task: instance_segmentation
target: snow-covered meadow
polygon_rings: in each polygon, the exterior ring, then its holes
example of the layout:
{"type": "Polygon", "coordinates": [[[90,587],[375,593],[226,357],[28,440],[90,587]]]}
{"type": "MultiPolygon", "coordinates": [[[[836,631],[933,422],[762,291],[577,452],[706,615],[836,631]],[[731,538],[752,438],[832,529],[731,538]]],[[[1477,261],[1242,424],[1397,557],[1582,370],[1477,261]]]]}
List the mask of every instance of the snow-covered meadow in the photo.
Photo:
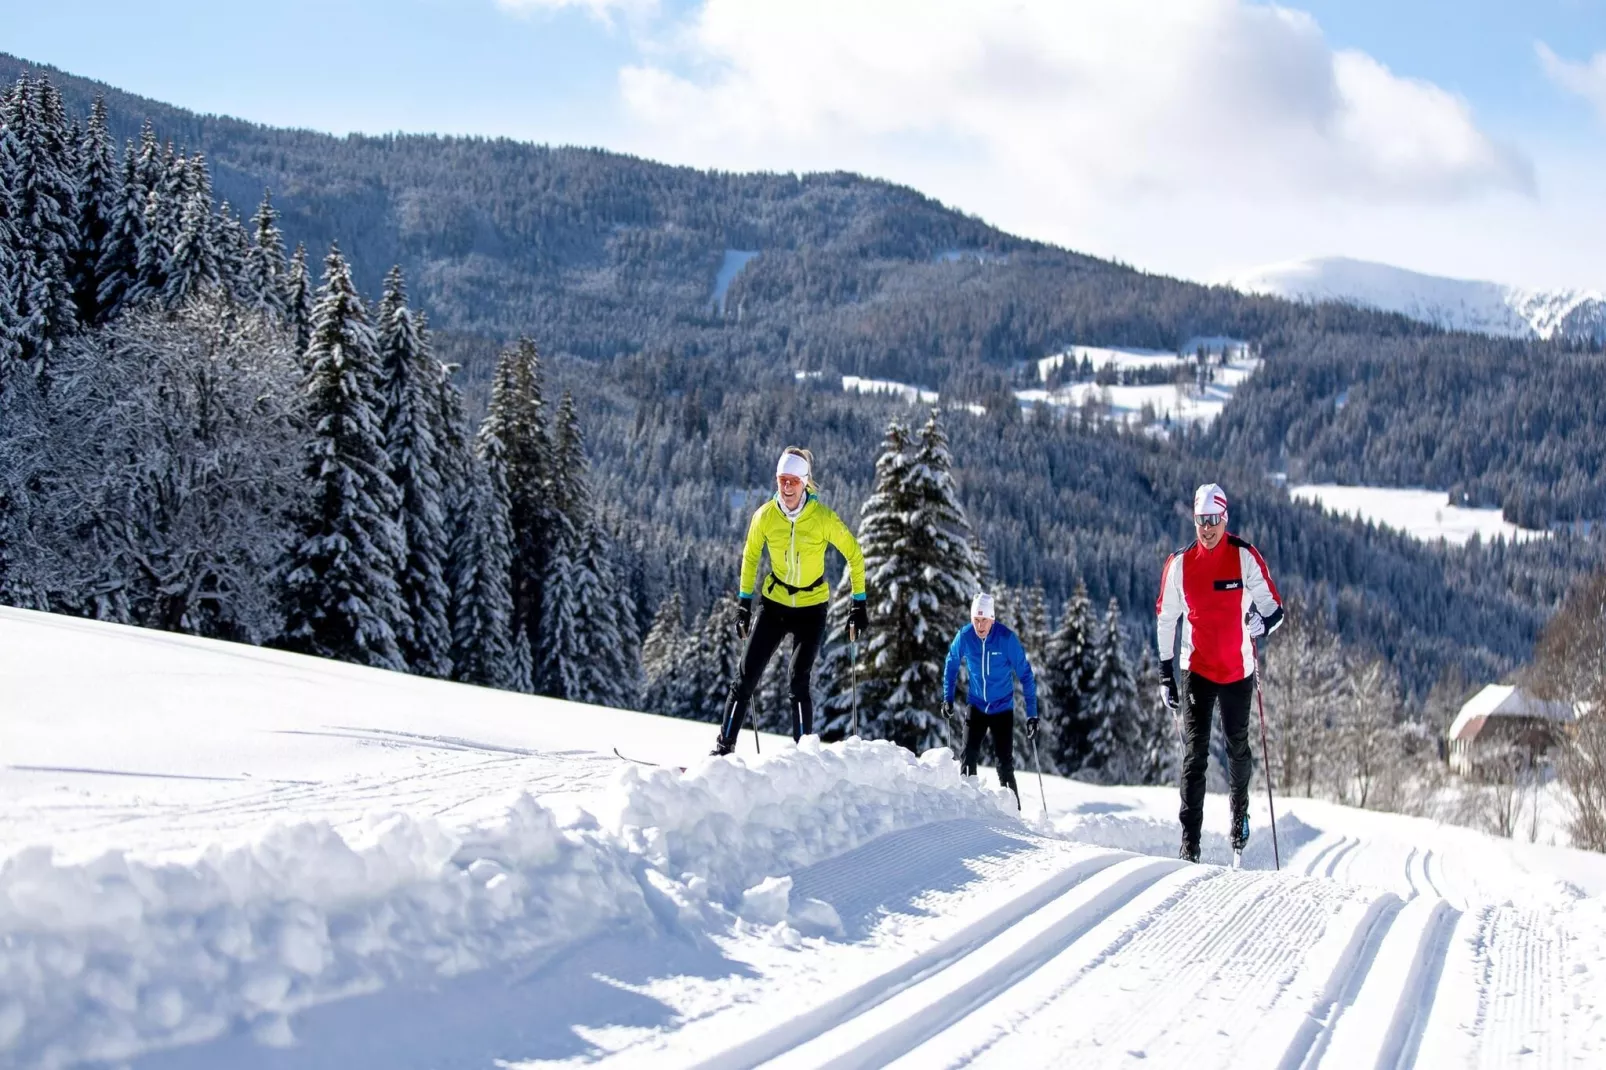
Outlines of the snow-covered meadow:
{"type": "Polygon", "coordinates": [[[1463,545],[1476,535],[1486,542],[1495,538],[1517,541],[1546,536],[1546,532],[1522,528],[1505,520],[1500,509],[1463,507],[1452,505],[1446,492],[1423,489],[1307,484],[1289,488],[1290,497],[1311,502],[1336,515],[1349,516],[1396,530],[1422,541],[1443,540],[1452,545],[1463,545]]]}
{"type": "MultiPolygon", "coordinates": [[[[1283,874],[1273,873],[1264,796],[1257,798],[1247,872],[1176,862],[1175,792],[1021,777],[1025,813],[990,778],[965,783],[946,750],[916,757],[884,743],[812,744],[746,734],[735,759],[705,759],[714,726],[512,695],[204,640],[0,608],[0,1066],[266,1067],[811,1066],[1099,1065],[1288,1066],[1594,1065],[1606,1054],[1606,857],[1505,841],[1431,822],[1288,799],[1277,804],[1283,874]],[[667,768],[618,760],[612,747],[667,768]]],[[[1210,798],[1205,861],[1224,861],[1225,800],[1210,798]]]]}

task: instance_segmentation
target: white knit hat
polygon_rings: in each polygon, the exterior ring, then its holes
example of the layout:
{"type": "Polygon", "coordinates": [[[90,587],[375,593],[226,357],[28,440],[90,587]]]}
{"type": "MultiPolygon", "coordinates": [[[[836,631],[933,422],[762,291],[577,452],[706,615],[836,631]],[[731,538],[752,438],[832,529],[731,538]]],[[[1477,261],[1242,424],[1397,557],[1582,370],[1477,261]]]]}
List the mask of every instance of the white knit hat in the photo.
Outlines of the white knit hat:
{"type": "Polygon", "coordinates": [[[776,476],[790,475],[807,481],[810,477],[810,465],[806,458],[797,453],[791,452],[783,452],[778,461],[776,472],[776,476]]]}
{"type": "Polygon", "coordinates": [[[995,615],[994,597],[988,593],[982,592],[975,595],[972,601],[970,613],[971,618],[994,619],[995,615]]]}
{"type": "Polygon", "coordinates": [[[1227,514],[1228,510],[1227,496],[1220,486],[1214,483],[1209,483],[1199,486],[1194,497],[1193,515],[1227,514]]]}

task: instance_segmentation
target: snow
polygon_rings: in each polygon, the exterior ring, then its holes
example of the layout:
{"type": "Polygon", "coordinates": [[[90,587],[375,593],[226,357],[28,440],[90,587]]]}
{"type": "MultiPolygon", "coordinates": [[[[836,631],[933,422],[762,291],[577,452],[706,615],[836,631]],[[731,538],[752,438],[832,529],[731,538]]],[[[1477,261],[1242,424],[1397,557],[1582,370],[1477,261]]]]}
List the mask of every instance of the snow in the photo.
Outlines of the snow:
{"type": "Polygon", "coordinates": [[[1525,529],[1504,520],[1500,510],[1451,505],[1447,492],[1412,488],[1391,488],[1326,484],[1305,484],[1289,488],[1290,497],[1316,504],[1335,515],[1350,516],[1399,531],[1421,541],[1442,540],[1452,545],[1463,545],[1476,535],[1486,541],[1496,538],[1518,541],[1547,536],[1547,532],[1525,529]]]}
{"type": "Polygon", "coordinates": [[[1339,257],[1328,257],[1284,262],[1246,271],[1230,279],[1229,284],[1246,293],[1267,294],[1299,300],[1340,302],[1397,313],[1446,329],[1473,331],[1509,337],[1562,337],[1606,341],[1606,298],[1600,291],[1585,289],[1534,291],[1497,283],[1432,276],[1382,264],[1339,257]]]}
{"type": "MultiPolygon", "coordinates": [[[[1201,389],[1195,382],[1121,386],[1117,385],[1102,386],[1091,382],[1072,383],[1056,390],[1036,388],[1015,391],[1016,397],[1024,404],[1043,404],[1074,407],[1093,406],[1104,411],[1112,419],[1134,424],[1142,421],[1146,406],[1152,416],[1150,426],[1167,427],[1176,424],[1209,423],[1218,417],[1239,386],[1259,368],[1260,359],[1248,358],[1208,366],[1214,378],[1201,389]]],[[[1135,367],[1138,356],[1128,353],[1120,366],[1135,367]]],[[[1174,355],[1166,355],[1164,363],[1179,363],[1174,355]]],[[[1193,361],[1187,361],[1189,368],[1198,367],[1193,361]]]]}
{"type": "Polygon", "coordinates": [[[717,271],[709,303],[716,307],[720,315],[725,314],[725,300],[729,287],[751,259],[760,255],[758,251],[727,249],[724,253],[721,265],[717,271]]]}
{"type": "Polygon", "coordinates": [[[940,396],[937,392],[894,381],[871,379],[848,375],[843,375],[841,381],[843,391],[849,393],[872,394],[886,394],[899,397],[911,404],[936,404],[940,396]]]}
{"type": "Polygon", "coordinates": [[[705,759],[715,726],[489,691],[288,654],[0,608],[0,1065],[182,1067],[898,1066],[1079,1065],[1301,1066],[1598,1064],[1606,1051],[1606,856],[1503,840],[1433,822],[1304,800],[1277,800],[1282,873],[1274,873],[1265,795],[1256,793],[1245,871],[1225,870],[1227,801],[1207,799],[1204,866],[1177,862],[1174,789],[1101,787],[1023,774],[1024,815],[990,775],[966,782],[946,749],[917,757],[884,743],[762,739],[762,754],[705,759]],[[668,768],[619,761],[612,747],[668,768]]]}

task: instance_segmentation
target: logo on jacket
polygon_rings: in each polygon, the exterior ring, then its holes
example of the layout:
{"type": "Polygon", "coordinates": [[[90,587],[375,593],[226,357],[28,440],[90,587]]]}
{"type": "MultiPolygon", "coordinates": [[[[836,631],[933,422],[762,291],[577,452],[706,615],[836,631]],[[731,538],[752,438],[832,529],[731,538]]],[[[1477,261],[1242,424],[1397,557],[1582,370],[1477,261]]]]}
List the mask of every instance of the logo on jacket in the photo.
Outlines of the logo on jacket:
{"type": "Polygon", "coordinates": [[[1243,583],[1241,579],[1229,579],[1225,580],[1216,580],[1213,587],[1217,590],[1227,591],[1242,589],[1243,583]]]}

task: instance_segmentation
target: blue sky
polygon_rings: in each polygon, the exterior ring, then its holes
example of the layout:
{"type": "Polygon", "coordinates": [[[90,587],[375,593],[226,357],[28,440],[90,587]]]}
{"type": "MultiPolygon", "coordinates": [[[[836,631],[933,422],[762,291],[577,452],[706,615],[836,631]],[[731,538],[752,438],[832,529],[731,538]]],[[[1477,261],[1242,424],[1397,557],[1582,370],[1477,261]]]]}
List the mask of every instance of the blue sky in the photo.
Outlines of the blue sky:
{"type": "Polygon", "coordinates": [[[1271,260],[1340,253],[1431,271],[1536,285],[1606,285],[1606,15],[1606,0],[1314,0],[1278,10],[1246,0],[1149,0],[1145,5],[1024,0],[1013,5],[944,0],[287,0],[266,9],[186,0],[52,3],[0,0],[0,49],[187,108],[334,132],[431,131],[598,145],[690,165],[791,170],[843,167],[905,182],[1012,230],[1156,270],[1209,279],[1271,260]]]}

